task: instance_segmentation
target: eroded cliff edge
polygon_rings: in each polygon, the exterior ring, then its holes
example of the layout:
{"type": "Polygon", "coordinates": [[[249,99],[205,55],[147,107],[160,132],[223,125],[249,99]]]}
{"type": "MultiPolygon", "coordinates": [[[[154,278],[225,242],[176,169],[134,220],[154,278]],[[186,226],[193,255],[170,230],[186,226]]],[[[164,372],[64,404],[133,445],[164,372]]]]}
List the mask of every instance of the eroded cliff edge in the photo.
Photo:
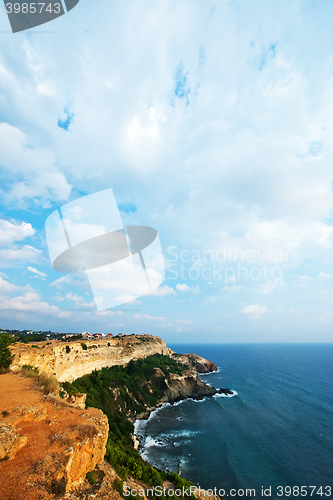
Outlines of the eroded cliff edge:
{"type": "Polygon", "coordinates": [[[78,487],[84,483],[86,474],[102,462],[105,454],[109,428],[108,420],[101,410],[94,408],[84,410],[70,406],[55,397],[45,397],[41,391],[36,389],[33,380],[12,374],[1,374],[0,395],[1,406],[0,417],[0,466],[1,470],[0,497],[3,500],[28,498],[29,500],[54,498],[52,494],[61,494],[78,487]]]}
{"type": "Polygon", "coordinates": [[[172,355],[172,351],[161,338],[150,335],[128,335],[116,338],[82,341],[77,341],[68,343],[59,341],[47,342],[40,342],[36,348],[28,344],[16,343],[11,350],[15,357],[11,367],[12,371],[19,371],[23,365],[29,365],[37,367],[42,371],[53,373],[57,378],[59,382],[71,381],[90,373],[94,370],[117,365],[126,365],[132,360],[141,359],[153,354],[172,355]]]}

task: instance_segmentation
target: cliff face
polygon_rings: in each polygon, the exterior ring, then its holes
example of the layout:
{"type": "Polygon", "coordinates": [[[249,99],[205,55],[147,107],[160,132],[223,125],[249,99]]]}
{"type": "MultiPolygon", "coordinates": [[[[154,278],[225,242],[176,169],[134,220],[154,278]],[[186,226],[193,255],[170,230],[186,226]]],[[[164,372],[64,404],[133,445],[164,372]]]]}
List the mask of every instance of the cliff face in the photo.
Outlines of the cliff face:
{"type": "Polygon", "coordinates": [[[200,380],[198,376],[194,370],[188,370],[181,376],[170,374],[170,381],[165,380],[167,388],[166,386],[165,394],[161,401],[163,403],[167,402],[172,403],[188,398],[198,399],[202,399],[205,397],[214,395],[217,392],[215,388],[209,386],[200,380]]]}
{"type": "Polygon", "coordinates": [[[108,434],[108,419],[100,410],[93,408],[86,410],[71,407],[55,399],[43,397],[41,392],[35,389],[32,381],[13,374],[0,375],[0,445],[1,471],[0,500],[29,498],[29,500],[55,498],[49,493],[63,494],[83,483],[87,472],[103,461],[108,434]]]}
{"type": "Polygon", "coordinates": [[[68,343],[58,341],[39,343],[37,348],[27,344],[15,344],[11,350],[15,357],[10,369],[14,371],[19,370],[24,365],[30,365],[38,367],[41,371],[50,372],[54,374],[60,382],[68,381],[72,381],[95,370],[116,365],[126,365],[129,361],[147,357],[153,354],[161,354],[170,355],[173,351],[167,347],[165,343],[161,338],[148,335],[143,336],[135,335],[117,338],[72,342],[68,343]],[[87,346],[86,351],[81,344],[82,342],[87,346]]]}

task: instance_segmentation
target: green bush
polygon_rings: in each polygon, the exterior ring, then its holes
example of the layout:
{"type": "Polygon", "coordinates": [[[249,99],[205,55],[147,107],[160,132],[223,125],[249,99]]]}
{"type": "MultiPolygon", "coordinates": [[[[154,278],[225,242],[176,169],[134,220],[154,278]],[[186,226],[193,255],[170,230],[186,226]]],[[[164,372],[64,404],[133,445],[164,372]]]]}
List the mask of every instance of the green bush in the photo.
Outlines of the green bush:
{"type": "Polygon", "coordinates": [[[91,471],[87,473],[86,476],[87,481],[92,485],[95,485],[97,481],[96,480],[95,472],[93,471],[91,471]]]}
{"type": "Polygon", "coordinates": [[[5,369],[5,370],[9,368],[12,362],[14,357],[11,353],[9,346],[15,342],[15,341],[9,334],[4,332],[0,332],[0,368],[5,369]]]}
{"type": "Polygon", "coordinates": [[[68,346],[66,346],[66,353],[69,354],[70,352],[70,347],[68,346]]]}
{"type": "Polygon", "coordinates": [[[123,492],[123,481],[119,480],[115,480],[113,484],[113,487],[121,496],[123,492]]]}
{"type": "Polygon", "coordinates": [[[87,350],[88,348],[86,344],[82,342],[81,345],[83,350],[87,350]]]}

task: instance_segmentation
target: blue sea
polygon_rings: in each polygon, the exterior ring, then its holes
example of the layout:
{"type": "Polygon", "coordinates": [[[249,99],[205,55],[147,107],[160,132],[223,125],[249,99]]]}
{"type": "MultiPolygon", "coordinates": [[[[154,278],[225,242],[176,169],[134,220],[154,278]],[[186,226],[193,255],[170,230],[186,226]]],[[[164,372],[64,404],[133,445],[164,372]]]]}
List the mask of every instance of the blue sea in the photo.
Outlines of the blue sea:
{"type": "Polygon", "coordinates": [[[147,421],[140,421],[136,427],[144,442],[143,457],[158,468],[173,470],[205,489],[225,489],[225,497],[240,498],[329,498],[333,496],[333,344],[248,344],[190,345],[168,345],[177,352],[196,353],[218,364],[218,372],[200,376],[203,381],[217,388],[226,387],[236,392],[234,397],[219,397],[207,398],[202,401],[187,400],[171,405],[165,405],[153,413],[147,421]]]}

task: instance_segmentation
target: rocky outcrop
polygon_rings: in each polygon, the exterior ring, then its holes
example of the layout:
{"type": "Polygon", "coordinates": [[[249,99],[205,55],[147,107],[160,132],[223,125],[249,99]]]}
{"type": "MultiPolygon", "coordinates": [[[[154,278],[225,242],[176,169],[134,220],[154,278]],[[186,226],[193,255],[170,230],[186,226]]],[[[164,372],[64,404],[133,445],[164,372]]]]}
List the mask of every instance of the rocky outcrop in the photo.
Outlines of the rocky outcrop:
{"type": "Polygon", "coordinates": [[[102,411],[94,408],[86,410],[71,406],[55,397],[43,396],[41,391],[35,390],[32,379],[26,379],[14,374],[0,375],[0,400],[1,404],[0,423],[0,451],[1,467],[0,500],[28,498],[32,500],[51,498],[48,492],[55,494],[63,494],[74,489],[84,482],[86,473],[94,469],[104,458],[109,427],[107,418],[102,411]],[[15,497],[9,485],[15,485],[15,497]]]}
{"type": "Polygon", "coordinates": [[[46,455],[41,465],[41,469],[45,471],[46,478],[54,493],[64,493],[75,488],[85,480],[86,473],[94,469],[95,465],[103,461],[109,428],[107,418],[100,410],[94,409],[90,409],[78,416],[78,422],[64,429],[58,434],[54,435],[54,439],[65,445],[55,458],[54,453],[50,452],[46,455]]]}
{"type": "Polygon", "coordinates": [[[42,371],[55,374],[59,382],[72,381],[95,370],[116,365],[126,365],[129,361],[147,357],[154,354],[172,355],[173,351],[169,349],[161,338],[150,335],[130,335],[122,337],[96,340],[78,341],[67,343],[58,341],[39,343],[37,347],[20,343],[14,345],[11,350],[15,357],[10,369],[15,372],[19,371],[23,365],[31,365],[37,367],[42,371]]]}
{"type": "Polygon", "coordinates": [[[10,460],[14,458],[16,454],[27,442],[27,436],[19,436],[16,430],[15,426],[8,424],[2,424],[0,427],[0,461],[5,459],[10,460]]]}
{"type": "Polygon", "coordinates": [[[209,386],[200,380],[200,379],[194,370],[186,370],[182,376],[179,376],[175,374],[170,374],[170,379],[165,381],[166,385],[163,398],[162,397],[161,404],[166,402],[173,403],[187,398],[202,399],[213,395],[217,392],[215,388],[209,386]]]}
{"type": "Polygon", "coordinates": [[[218,368],[216,364],[196,354],[191,353],[189,354],[176,355],[178,360],[183,363],[187,364],[192,367],[194,367],[197,372],[200,373],[208,373],[213,372],[218,370],[218,368]]]}

